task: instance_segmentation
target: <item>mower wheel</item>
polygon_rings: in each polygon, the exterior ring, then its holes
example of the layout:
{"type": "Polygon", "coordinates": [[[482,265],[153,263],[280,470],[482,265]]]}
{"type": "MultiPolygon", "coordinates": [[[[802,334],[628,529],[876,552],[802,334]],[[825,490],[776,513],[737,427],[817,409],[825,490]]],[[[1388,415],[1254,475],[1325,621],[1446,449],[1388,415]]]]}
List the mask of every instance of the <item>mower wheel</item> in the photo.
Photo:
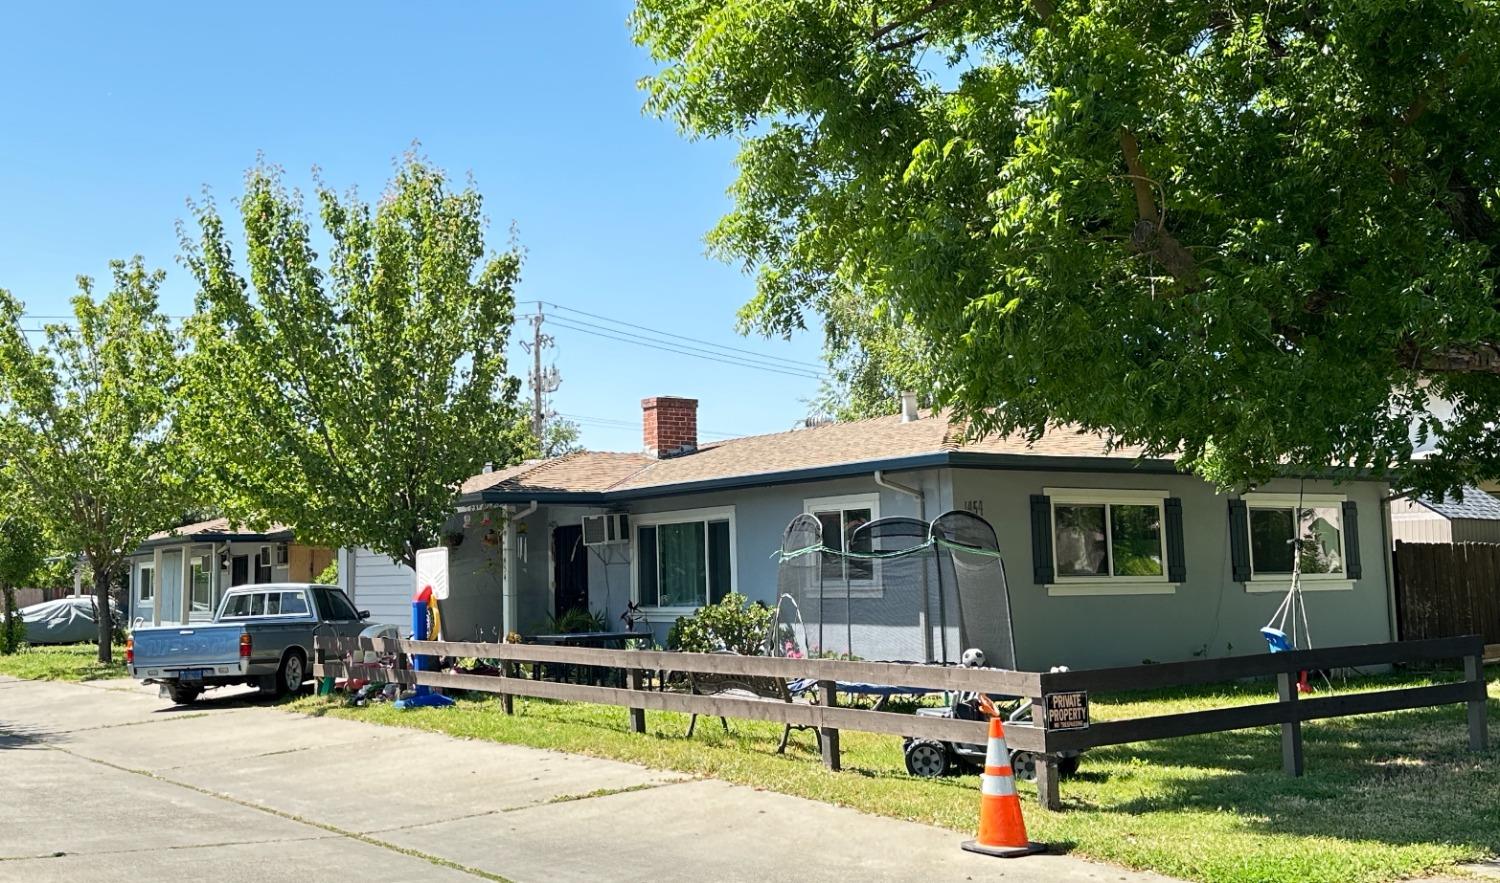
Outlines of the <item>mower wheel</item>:
{"type": "Polygon", "coordinates": [[[926,778],[938,778],[947,774],[951,764],[948,750],[942,742],[931,740],[911,740],[906,744],[904,752],[905,764],[908,773],[914,776],[926,778]]]}
{"type": "Polygon", "coordinates": [[[1034,782],[1037,777],[1037,765],[1038,757],[1034,752],[1021,750],[1011,750],[1011,766],[1014,778],[1021,781],[1034,782]]]}

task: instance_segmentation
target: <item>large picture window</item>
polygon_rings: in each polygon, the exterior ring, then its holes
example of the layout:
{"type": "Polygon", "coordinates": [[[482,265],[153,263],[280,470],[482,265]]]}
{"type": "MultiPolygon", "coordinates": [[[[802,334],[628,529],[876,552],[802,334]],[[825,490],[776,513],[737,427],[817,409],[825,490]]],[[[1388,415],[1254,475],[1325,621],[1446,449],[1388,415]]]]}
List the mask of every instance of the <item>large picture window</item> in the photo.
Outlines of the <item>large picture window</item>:
{"type": "Polygon", "coordinates": [[[717,602],[735,589],[734,517],[732,507],[637,516],[634,520],[634,582],[636,602],[647,608],[686,610],[717,602]]]}
{"type": "Polygon", "coordinates": [[[1297,495],[1246,494],[1243,498],[1247,508],[1248,546],[1252,579],[1265,576],[1277,580],[1290,576],[1296,563],[1303,578],[1310,579],[1347,579],[1342,498],[1303,496],[1299,502],[1297,495]]]}
{"type": "Polygon", "coordinates": [[[1181,502],[1162,491],[1061,488],[1047,488],[1045,495],[1033,496],[1033,552],[1036,581],[1049,586],[1050,594],[1096,594],[1171,593],[1174,585],[1185,581],[1181,502]]]}
{"type": "Polygon", "coordinates": [[[1122,578],[1165,579],[1165,555],[1163,497],[1118,497],[1109,501],[1101,492],[1097,495],[1055,492],[1049,494],[1052,500],[1055,563],[1057,578],[1122,578]]]}

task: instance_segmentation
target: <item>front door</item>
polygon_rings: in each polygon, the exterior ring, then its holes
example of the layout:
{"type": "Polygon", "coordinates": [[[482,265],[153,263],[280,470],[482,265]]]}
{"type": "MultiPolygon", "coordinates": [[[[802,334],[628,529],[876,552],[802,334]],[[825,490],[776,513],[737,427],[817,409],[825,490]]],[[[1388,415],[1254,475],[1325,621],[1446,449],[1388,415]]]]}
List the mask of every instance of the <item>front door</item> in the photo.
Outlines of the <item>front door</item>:
{"type": "Polygon", "coordinates": [[[245,555],[236,555],[231,560],[231,573],[230,586],[237,586],[244,585],[250,582],[249,567],[249,557],[245,555]]]}
{"type": "Polygon", "coordinates": [[[560,617],[572,609],[588,610],[588,588],[587,551],[582,542],[582,525],[567,525],[554,528],[553,535],[554,586],[554,615],[560,617]]]}

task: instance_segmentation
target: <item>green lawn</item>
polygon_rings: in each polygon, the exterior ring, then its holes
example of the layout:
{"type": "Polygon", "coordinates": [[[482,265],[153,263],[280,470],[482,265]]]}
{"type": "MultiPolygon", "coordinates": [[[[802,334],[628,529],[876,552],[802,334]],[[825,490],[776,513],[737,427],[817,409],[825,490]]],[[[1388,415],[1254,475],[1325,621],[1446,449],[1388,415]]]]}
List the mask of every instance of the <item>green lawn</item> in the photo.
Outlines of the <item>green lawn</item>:
{"type": "Polygon", "coordinates": [[[113,649],[113,663],[105,666],[97,661],[97,646],[92,644],[25,647],[16,654],[0,657],[0,675],[40,680],[82,681],[126,676],[123,647],[117,645],[113,649]]]}
{"type": "MultiPolygon", "coordinates": [[[[1086,856],[1199,881],[1380,881],[1412,876],[1500,853],[1500,751],[1469,753],[1463,706],[1312,722],[1304,726],[1307,775],[1299,780],[1281,775],[1278,731],[1268,728],[1101,749],[1086,754],[1079,776],[1062,783],[1063,812],[1044,812],[1023,782],[1030,836],[1086,856]]],[[[795,733],[787,756],[775,755],[778,726],[732,719],[727,735],[716,720],[701,721],[694,740],[685,740],[686,715],[650,711],[646,736],[629,733],[625,710],[615,707],[516,699],[516,716],[507,718],[495,699],[463,699],[455,709],[395,710],[386,705],[350,709],[336,701],[309,696],[286,707],[290,710],[442,732],[450,735],[581,753],[712,777],[971,833],[977,821],[978,776],[940,780],[918,780],[904,773],[899,738],[844,732],[844,773],[822,769],[811,733],[795,733]]],[[[1226,686],[1092,699],[1096,718],[1140,716],[1274,699],[1273,685],[1226,686]]],[[[1404,675],[1338,685],[1351,690],[1433,682],[1424,675],[1404,675]]],[[[1500,673],[1490,675],[1491,717],[1500,723],[1500,673]]]]}

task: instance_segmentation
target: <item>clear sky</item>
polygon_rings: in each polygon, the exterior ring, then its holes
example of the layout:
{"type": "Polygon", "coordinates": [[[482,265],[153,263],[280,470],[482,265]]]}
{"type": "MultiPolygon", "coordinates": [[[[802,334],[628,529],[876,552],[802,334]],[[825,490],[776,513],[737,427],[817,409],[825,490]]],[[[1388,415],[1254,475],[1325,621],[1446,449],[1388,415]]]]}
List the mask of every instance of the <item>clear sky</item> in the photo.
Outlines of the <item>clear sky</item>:
{"type": "MultiPolygon", "coordinates": [[[[630,40],[625,0],[522,3],[258,2],[253,4],[31,3],[7,8],[5,51],[0,53],[0,281],[38,315],[66,313],[76,274],[106,277],[108,259],[138,254],[169,272],[163,304],[170,315],[190,311],[194,287],[179,265],[175,222],[186,217],[185,200],[208,188],[226,208],[260,151],[305,189],[316,164],[328,183],[377,197],[397,157],[416,139],[431,160],[459,177],[471,172],[485,197],[493,244],[502,248],[512,221],[528,254],[518,296],[756,353],[780,367],[815,372],[820,340],[809,333],[790,343],[740,337],[733,331],[735,312],[752,291],[749,277],[704,255],[703,235],[728,205],[724,190],[733,179],[734,144],[686,141],[670,123],[643,116],[636,81],[651,70],[650,58],[630,40]]],[[[583,440],[593,449],[639,449],[639,399],[656,393],[698,397],[703,436],[780,431],[804,416],[818,383],[810,378],[731,365],[593,335],[648,333],[575,313],[573,329],[547,323],[559,345],[549,353],[564,376],[553,407],[582,417],[583,440]]],[[[513,342],[515,372],[526,368],[513,342]]],[[[698,345],[668,337],[671,347],[698,345]]]]}

